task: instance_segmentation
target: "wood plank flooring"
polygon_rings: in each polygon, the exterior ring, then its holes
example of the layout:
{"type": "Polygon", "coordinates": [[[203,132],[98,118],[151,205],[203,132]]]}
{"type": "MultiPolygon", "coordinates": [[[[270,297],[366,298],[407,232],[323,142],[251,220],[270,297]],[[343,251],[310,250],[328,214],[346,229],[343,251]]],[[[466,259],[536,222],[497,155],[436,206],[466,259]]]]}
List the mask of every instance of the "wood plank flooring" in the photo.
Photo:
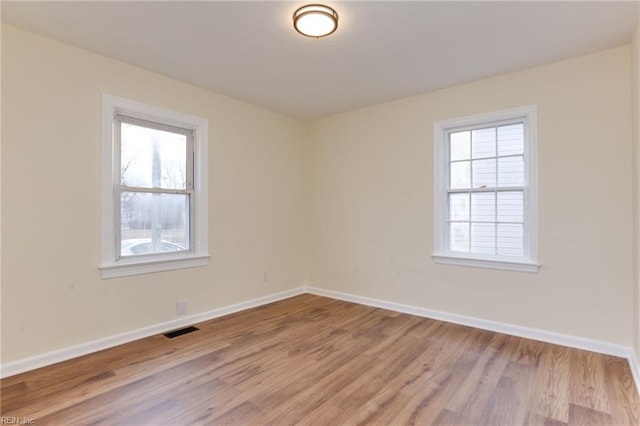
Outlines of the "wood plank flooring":
{"type": "Polygon", "coordinates": [[[1,416],[31,419],[38,425],[179,425],[200,424],[348,425],[365,424],[394,425],[640,425],[640,401],[626,359],[622,359],[311,295],[303,295],[195,325],[201,330],[170,339],[160,335],[1,380],[1,416]]]}

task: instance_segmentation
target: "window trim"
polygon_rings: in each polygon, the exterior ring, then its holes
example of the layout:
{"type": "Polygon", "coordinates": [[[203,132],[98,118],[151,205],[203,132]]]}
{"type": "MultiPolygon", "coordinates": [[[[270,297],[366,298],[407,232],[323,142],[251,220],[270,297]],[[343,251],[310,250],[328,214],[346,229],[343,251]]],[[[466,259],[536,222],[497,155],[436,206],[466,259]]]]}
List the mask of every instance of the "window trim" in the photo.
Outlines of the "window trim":
{"type": "Polygon", "coordinates": [[[108,94],[102,94],[102,101],[102,245],[101,274],[103,279],[208,265],[209,257],[208,250],[208,156],[207,152],[208,130],[208,120],[160,108],[108,94]],[[118,233],[116,228],[119,224],[119,212],[114,211],[118,206],[114,199],[116,188],[120,183],[120,175],[119,154],[116,150],[115,131],[115,123],[117,114],[142,120],[156,122],[170,126],[191,130],[193,134],[193,208],[189,215],[193,218],[190,224],[192,240],[192,250],[174,253],[163,253],[150,255],[128,256],[117,258],[119,251],[116,246],[118,233]]]}
{"type": "Polygon", "coordinates": [[[452,265],[498,269],[525,272],[537,272],[540,266],[538,262],[537,173],[537,106],[532,105],[522,107],[434,122],[434,222],[434,242],[432,258],[437,263],[452,265]],[[525,131],[524,152],[525,156],[524,207],[524,244],[525,256],[521,258],[495,255],[495,256],[456,252],[447,249],[447,224],[448,162],[447,134],[453,131],[471,127],[491,126],[523,118],[525,122],[525,131]]]}

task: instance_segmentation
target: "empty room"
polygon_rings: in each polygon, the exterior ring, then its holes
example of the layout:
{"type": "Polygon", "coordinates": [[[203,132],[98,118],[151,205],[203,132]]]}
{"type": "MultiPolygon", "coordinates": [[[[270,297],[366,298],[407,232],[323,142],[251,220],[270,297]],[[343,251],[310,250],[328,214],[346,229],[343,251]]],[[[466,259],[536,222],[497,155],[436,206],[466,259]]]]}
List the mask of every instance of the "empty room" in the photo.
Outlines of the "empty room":
{"type": "Polygon", "coordinates": [[[320,425],[639,425],[640,414],[640,2],[335,1],[324,3],[277,1],[1,1],[1,269],[0,424],[85,425],[320,425]]]}

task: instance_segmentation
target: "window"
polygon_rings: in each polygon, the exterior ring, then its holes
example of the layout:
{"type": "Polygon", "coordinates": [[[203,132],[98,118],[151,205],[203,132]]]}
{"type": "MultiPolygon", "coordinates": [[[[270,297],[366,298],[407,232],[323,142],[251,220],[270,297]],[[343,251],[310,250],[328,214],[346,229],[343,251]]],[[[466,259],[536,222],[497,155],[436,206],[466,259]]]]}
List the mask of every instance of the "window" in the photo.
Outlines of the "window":
{"type": "Polygon", "coordinates": [[[206,265],[209,257],[207,251],[207,166],[206,162],[207,120],[157,108],[109,95],[103,95],[103,170],[102,277],[107,278],[206,265]]]}
{"type": "Polygon", "coordinates": [[[435,241],[433,258],[438,263],[506,269],[531,272],[537,271],[537,231],[536,210],[537,206],[536,175],[536,107],[527,107],[482,115],[438,122],[434,124],[435,157],[434,196],[435,211],[434,226],[435,241]]]}

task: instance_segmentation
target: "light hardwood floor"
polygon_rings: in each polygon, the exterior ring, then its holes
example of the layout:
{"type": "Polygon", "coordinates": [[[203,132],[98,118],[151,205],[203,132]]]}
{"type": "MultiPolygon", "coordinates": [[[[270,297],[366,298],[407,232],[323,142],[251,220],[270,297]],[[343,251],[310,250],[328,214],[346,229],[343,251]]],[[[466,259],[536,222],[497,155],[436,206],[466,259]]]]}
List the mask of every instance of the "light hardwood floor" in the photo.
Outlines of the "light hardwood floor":
{"type": "Polygon", "coordinates": [[[200,330],[171,339],[159,335],[2,380],[1,415],[32,419],[39,425],[114,424],[132,425],[235,424],[260,425],[378,424],[519,425],[640,425],[640,401],[626,360],[603,355],[311,295],[304,295],[198,324],[200,330]]]}

